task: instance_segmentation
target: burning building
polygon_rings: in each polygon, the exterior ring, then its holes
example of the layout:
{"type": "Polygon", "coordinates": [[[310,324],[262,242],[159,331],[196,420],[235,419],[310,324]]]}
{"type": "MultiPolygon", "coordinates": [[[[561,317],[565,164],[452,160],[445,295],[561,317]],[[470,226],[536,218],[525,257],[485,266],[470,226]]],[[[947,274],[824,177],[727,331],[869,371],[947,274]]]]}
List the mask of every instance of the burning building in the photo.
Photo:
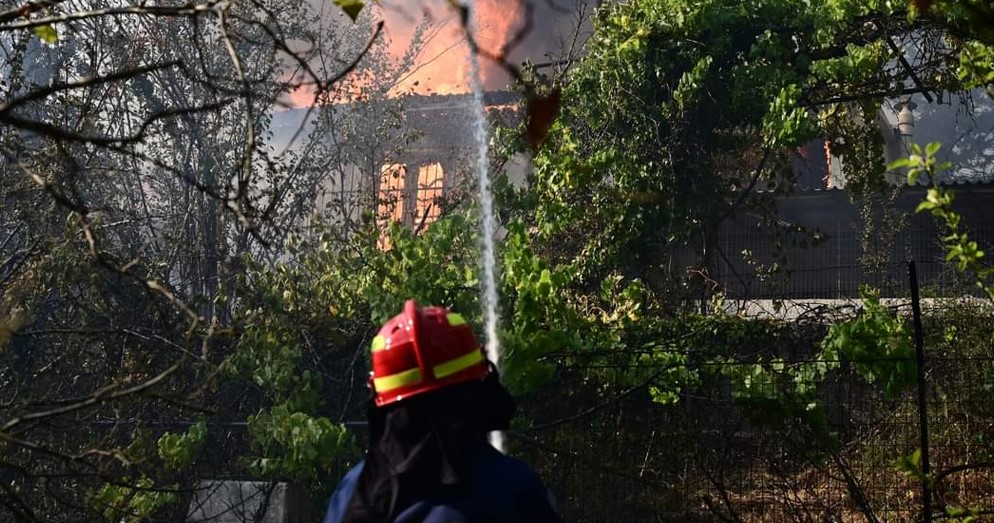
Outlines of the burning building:
{"type": "MultiPolygon", "coordinates": [[[[297,153],[319,155],[321,159],[311,162],[312,168],[323,171],[315,178],[320,180],[314,190],[316,205],[320,214],[333,223],[347,223],[358,220],[364,212],[376,209],[378,218],[382,223],[397,222],[416,227],[427,225],[438,216],[446,200],[474,181],[471,174],[476,148],[473,126],[474,101],[471,94],[415,95],[381,101],[297,109],[275,114],[271,128],[273,132],[272,146],[278,151],[299,148],[306,142],[315,143],[297,153]]],[[[514,92],[498,91],[485,93],[484,102],[489,121],[512,125],[518,118],[517,105],[520,95],[514,92]]]]}

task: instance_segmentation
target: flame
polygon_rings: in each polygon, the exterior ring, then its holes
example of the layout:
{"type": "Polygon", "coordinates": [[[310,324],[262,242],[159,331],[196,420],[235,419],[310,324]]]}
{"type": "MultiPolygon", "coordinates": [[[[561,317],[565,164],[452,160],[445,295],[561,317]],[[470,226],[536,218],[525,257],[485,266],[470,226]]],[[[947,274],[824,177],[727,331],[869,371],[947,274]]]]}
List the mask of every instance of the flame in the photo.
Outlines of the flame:
{"type": "MultiPolygon", "coordinates": [[[[397,222],[414,226],[419,232],[436,220],[441,213],[441,200],[444,194],[444,173],[442,165],[436,162],[418,166],[416,185],[412,188],[407,179],[409,166],[399,163],[388,163],[381,166],[377,220],[381,230],[385,230],[390,224],[397,222]],[[412,199],[411,191],[415,192],[412,199]]],[[[388,236],[384,235],[379,238],[379,247],[384,250],[389,250],[391,246],[388,236]]]]}
{"type": "MultiPolygon", "coordinates": [[[[395,92],[413,92],[417,94],[462,94],[470,91],[469,47],[458,14],[448,1],[442,0],[424,2],[422,15],[430,24],[424,39],[424,45],[407,77],[395,88],[395,92]]],[[[515,31],[522,22],[524,0],[477,0],[474,4],[475,41],[489,55],[503,57],[515,31]]],[[[392,21],[401,22],[392,29],[405,37],[397,38],[391,52],[398,60],[412,43],[413,32],[416,25],[413,17],[399,18],[386,20],[388,24],[392,21]]],[[[500,89],[508,78],[497,64],[481,59],[481,79],[485,89],[500,89]]]]}
{"type": "Polygon", "coordinates": [[[445,174],[441,164],[436,162],[419,166],[417,191],[416,193],[414,215],[415,225],[421,228],[433,222],[441,213],[441,199],[444,194],[444,180],[445,174]]]}
{"type": "Polygon", "coordinates": [[[280,101],[292,108],[302,108],[312,106],[315,101],[315,95],[313,86],[303,85],[299,85],[290,92],[280,101]]]}
{"type": "MultiPolygon", "coordinates": [[[[464,94],[470,92],[469,46],[457,11],[449,0],[426,0],[416,3],[405,0],[385,0],[373,6],[373,20],[383,20],[385,42],[388,57],[396,63],[402,63],[413,45],[419,45],[411,66],[398,77],[398,81],[389,91],[390,97],[408,94],[431,95],[464,94]],[[416,41],[416,32],[423,23],[420,42],[416,41]]],[[[515,34],[523,22],[524,0],[476,0],[474,5],[475,39],[482,50],[491,56],[503,57],[515,34]]],[[[336,86],[336,92],[330,96],[331,103],[348,103],[363,95],[364,87],[378,81],[367,71],[350,75],[336,86]]],[[[481,82],[486,90],[502,89],[510,79],[500,66],[485,58],[481,58],[481,82]]],[[[316,104],[313,85],[301,85],[283,97],[282,102],[292,107],[308,107],[316,104]]]]}

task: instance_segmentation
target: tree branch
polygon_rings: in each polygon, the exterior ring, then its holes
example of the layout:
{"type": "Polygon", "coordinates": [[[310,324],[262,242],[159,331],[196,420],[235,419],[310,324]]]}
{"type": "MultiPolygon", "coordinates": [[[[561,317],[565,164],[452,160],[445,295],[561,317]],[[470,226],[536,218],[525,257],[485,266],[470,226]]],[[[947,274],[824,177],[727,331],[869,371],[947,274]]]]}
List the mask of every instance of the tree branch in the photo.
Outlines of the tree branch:
{"type": "Polygon", "coordinates": [[[8,438],[11,431],[19,425],[26,422],[33,421],[59,416],[73,412],[105,402],[111,401],[142,392],[158,384],[175,372],[187,361],[187,357],[181,357],[175,363],[152,378],[135,386],[115,392],[110,392],[118,387],[118,384],[111,384],[98,390],[87,399],[65,406],[45,411],[26,414],[13,418],[0,427],[0,438],[8,438]]]}
{"type": "Polygon", "coordinates": [[[185,114],[191,114],[220,109],[232,103],[233,99],[225,99],[220,101],[197,106],[159,111],[150,115],[139,125],[139,129],[133,134],[129,136],[112,137],[102,136],[87,136],[47,123],[28,119],[13,115],[0,112],[0,123],[4,123],[20,129],[30,131],[40,135],[69,142],[102,146],[127,144],[138,142],[145,138],[149,127],[157,121],[185,114]]]}
{"type": "MultiPolygon", "coordinates": [[[[48,25],[101,17],[128,15],[144,15],[162,17],[184,17],[195,16],[216,11],[216,6],[219,2],[215,0],[204,4],[190,4],[178,7],[154,6],[137,6],[110,8],[87,11],[81,11],[53,16],[31,19],[21,22],[10,23],[5,25],[0,25],[0,32],[27,29],[48,25]]],[[[4,14],[0,14],[0,22],[5,22],[23,16],[19,10],[16,16],[5,19],[4,14]]],[[[45,3],[53,5],[64,0],[56,0],[45,3]]]]}
{"type": "Polygon", "coordinates": [[[141,75],[160,70],[178,66],[182,69],[183,65],[181,61],[174,60],[146,66],[125,69],[106,75],[89,77],[79,81],[65,83],[57,82],[48,87],[37,89],[27,94],[4,103],[0,103],[0,118],[5,113],[15,109],[19,106],[35,101],[39,101],[55,93],[86,87],[101,85],[122,80],[126,80],[141,75]]]}

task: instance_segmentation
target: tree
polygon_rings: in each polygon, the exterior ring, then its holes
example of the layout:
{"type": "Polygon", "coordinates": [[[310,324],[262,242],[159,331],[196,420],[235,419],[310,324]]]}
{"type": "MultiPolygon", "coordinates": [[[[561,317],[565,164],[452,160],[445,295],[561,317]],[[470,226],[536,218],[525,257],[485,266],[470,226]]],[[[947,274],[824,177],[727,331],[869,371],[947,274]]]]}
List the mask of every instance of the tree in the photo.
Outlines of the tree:
{"type": "MultiPolygon", "coordinates": [[[[0,348],[7,363],[0,371],[0,439],[1,511],[18,520],[140,520],[165,515],[204,458],[196,450],[217,433],[206,425],[190,423],[230,406],[228,422],[243,420],[260,405],[225,374],[235,356],[233,336],[242,332],[247,317],[238,311],[238,277],[245,271],[241,256],[262,250],[301,223],[321,174],[292,154],[272,151],[265,137],[272,109],[301,88],[326,96],[361,60],[379,36],[379,26],[364,20],[353,33],[330,31],[308,4],[276,2],[146,4],[30,2],[0,11],[0,44],[5,49],[0,86],[0,198],[4,203],[0,224],[0,348]]],[[[275,428],[305,422],[317,439],[298,442],[337,452],[349,448],[340,426],[288,412],[282,418],[268,417],[275,428]]],[[[308,463],[299,463],[296,471],[305,475],[308,463]]],[[[233,455],[228,467],[242,467],[233,455]]]]}
{"type": "Polygon", "coordinates": [[[534,196],[523,201],[532,207],[523,215],[551,260],[575,267],[587,291],[611,273],[645,282],[667,310],[699,298],[710,268],[718,257],[737,254],[720,252],[714,238],[721,223],[736,213],[764,214],[773,225],[769,193],[757,195],[756,188],[777,183],[777,193],[789,192],[793,176],[788,161],[793,149],[818,136],[832,142],[834,154],[844,155],[848,189],[857,194],[871,194],[885,186],[881,141],[874,120],[881,101],[908,93],[963,89],[948,63],[954,55],[937,20],[921,17],[911,21],[900,5],[828,0],[817,2],[715,2],[645,1],[606,6],[599,12],[586,54],[562,83],[562,112],[543,150],[535,158],[534,196]],[[909,65],[904,49],[914,40],[928,57],[909,65]]]}
{"type": "MultiPolygon", "coordinates": [[[[776,184],[778,195],[789,192],[793,179],[789,159],[795,148],[812,139],[825,139],[845,161],[846,186],[857,199],[876,198],[888,191],[881,138],[875,119],[883,101],[904,96],[962,91],[976,84],[963,77],[960,55],[978,44],[977,37],[949,28],[963,12],[937,10],[913,18],[904,6],[886,2],[694,2],[652,0],[609,5],[599,10],[586,52],[567,75],[529,88],[561,95],[560,114],[535,158],[530,188],[507,191],[504,219],[519,226],[530,249],[552,274],[561,275],[549,293],[565,303],[561,308],[588,320],[602,315],[614,321],[591,321],[579,327],[600,333],[589,345],[565,338],[556,341],[564,366],[580,361],[629,367],[630,375],[613,382],[581,369],[584,386],[594,386],[604,401],[562,419],[575,419],[618,405],[635,391],[651,391],[656,401],[672,402],[703,382],[732,383],[733,394],[759,416],[769,415],[791,427],[777,436],[797,438],[802,448],[827,455],[868,521],[878,517],[862,493],[862,485],[824,429],[824,412],[815,398],[825,377],[838,370],[822,361],[808,366],[776,358],[776,344],[762,357],[745,349],[761,335],[734,321],[685,315],[700,304],[710,267],[718,257],[738,254],[720,252],[714,238],[722,222],[738,214],[760,215],[769,225],[777,225],[771,194],[755,189],[776,184]],[[707,338],[740,327],[750,334],[727,341],[707,338]],[[663,372],[640,381],[644,366],[658,364],[663,372]],[[610,313],[631,310],[634,321],[628,326],[610,313]],[[682,371],[677,378],[664,374],[670,363],[682,371]]],[[[855,371],[892,394],[906,389],[914,372],[906,324],[875,303],[863,317],[840,325],[825,342],[826,360],[856,360],[855,371]],[[897,363],[874,366],[868,354],[880,349],[897,363]],[[832,341],[849,334],[872,340],[865,345],[832,341]]],[[[569,369],[558,367],[557,383],[568,382],[569,369]]],[[[604,430],[613,437],[620,432],[614,425],[604,430]]]]}

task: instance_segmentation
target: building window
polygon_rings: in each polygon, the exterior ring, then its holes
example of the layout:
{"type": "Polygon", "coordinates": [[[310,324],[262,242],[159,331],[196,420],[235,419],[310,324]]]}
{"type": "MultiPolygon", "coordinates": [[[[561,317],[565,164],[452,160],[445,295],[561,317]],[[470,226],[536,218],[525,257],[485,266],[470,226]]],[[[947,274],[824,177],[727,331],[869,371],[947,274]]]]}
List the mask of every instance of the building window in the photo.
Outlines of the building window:
{"type": "Polygon", "coordinates": [[[404,217],[406,194],[405,188],[406,176],[406,167],[402,164],[385,164],[381,167],[377,216],[383,228],[395,222],[405,222],[404,217]]]}
{"type": "MultiPolygon", "coordinates": [[[[444,196],[445,182],[444,171],[440,163],[431,163],[420,166],[417,171],[417,177],[408,176],[408,166],[399,163],[383,164],[380,171],[377,211],[377,219],[381,231],[385,231],[392,224],[398,222],[415,229],[418,234],[440,216],[442,200],[444,196]]],[[[385,249],[390,248],[387,239],[381,239],[381,247],[385,249]]]]}
{"type": "Polygon", "coordinates": [[[440,216],[442,199],[444,192],[444,172],[440,163],[431,163],[419,167],[417,187],[415,194],[415,201],[414,226],[420,231],[440,216]]]}

